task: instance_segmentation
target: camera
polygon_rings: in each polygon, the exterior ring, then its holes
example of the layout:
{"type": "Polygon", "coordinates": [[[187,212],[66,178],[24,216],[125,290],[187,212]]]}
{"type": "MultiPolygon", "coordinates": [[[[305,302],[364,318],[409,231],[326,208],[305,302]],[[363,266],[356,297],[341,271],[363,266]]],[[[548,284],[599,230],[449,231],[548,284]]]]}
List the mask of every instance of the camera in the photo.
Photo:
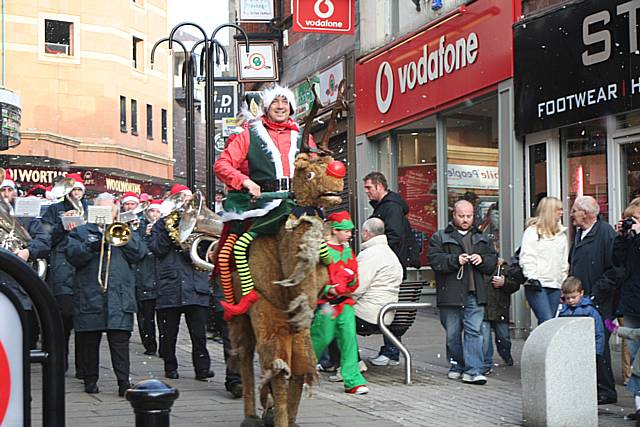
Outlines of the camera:
{"type": "Polygon", "coordinates": [[[621,230],[626,233],[630,231],[635,223],[635,220],[632,218],[627,218],[623,220],[621,226],[621,230]]]}

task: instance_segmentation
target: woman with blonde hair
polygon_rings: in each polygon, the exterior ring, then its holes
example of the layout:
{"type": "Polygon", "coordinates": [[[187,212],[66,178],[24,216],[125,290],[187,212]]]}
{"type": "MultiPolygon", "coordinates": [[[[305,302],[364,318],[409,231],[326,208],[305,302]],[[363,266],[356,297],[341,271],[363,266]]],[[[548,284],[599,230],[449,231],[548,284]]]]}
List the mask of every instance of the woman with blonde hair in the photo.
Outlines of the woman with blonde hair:
{"type": "Polygon", "coordinates": [[[545,197],[540,202],[536,210],[536,216],[528,221],[522,239],[519,262],[524,275],[528,279],[525,283],[525,296],[537,319],[539,324],[554,317],[560,302],[561,292],[561,284],[568,275],[569,265],[568,261],[569,247],[566,229],[562,224],[563,207],[560,199],[553,197],[545,197]]]}

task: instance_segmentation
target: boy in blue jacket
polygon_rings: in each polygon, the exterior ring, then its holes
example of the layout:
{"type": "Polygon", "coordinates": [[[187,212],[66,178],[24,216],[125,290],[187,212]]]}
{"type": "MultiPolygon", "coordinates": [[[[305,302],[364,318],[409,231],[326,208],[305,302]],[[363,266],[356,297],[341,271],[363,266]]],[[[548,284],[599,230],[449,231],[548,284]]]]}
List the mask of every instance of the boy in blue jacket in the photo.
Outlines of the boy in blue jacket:
{"type": "Polygon", "coordinates": [[[604,355],[604,327],[602,318],[589,297],[585,296],[582,286],[582,282],[577,277],[569,276],[563,281],[561,289],[563,303],[559,313],[559,317],[590,317],[594,319],[595,325],[595,331],[596,353],[597,357],[604,355]]]}

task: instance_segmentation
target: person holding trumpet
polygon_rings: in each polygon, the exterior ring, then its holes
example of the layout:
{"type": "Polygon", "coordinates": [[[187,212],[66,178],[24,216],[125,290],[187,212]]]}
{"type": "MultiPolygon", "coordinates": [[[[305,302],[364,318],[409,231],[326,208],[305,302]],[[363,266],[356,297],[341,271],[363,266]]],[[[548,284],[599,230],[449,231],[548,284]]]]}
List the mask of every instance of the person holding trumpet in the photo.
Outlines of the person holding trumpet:
{"type": "Polygon", "coordinates": [[[97,385],[99,373],[99,347],[103,332],[106,333],[109,344],[112,364],[118,383],[118,393],[121,397],[130,386],[129,342],[133,328],[133,316],[136,310],[134,265],[143,259],[148,250],[137,233],[131,230],[130,226],[124,223],[115,222],[118,214],[114,196],[108,193],[101,193],[95,200],[95,205],[111,207],[113,224],[95,224],[91,223],[79,226],[69,234],[65,252],[67,260],[76,268],[73,284],[74,324],[81,367],[84,374],[85,392],[92,394],[100,392],[97,385]]]}

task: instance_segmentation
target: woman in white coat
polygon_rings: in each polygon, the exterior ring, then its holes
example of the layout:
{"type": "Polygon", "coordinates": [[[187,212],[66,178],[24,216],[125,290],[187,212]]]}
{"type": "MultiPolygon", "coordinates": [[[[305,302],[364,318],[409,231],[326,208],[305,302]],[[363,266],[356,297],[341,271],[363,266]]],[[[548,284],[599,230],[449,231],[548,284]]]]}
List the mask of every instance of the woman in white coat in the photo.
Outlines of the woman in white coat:
{"type": "Polygon", "coordinates": [[[563,212],[562,202],[557,197],[545,197],[540,202],[536,211],[536,216],[529,220],[522,239],[519,263],[523,270],[523,275],[529,279],[525,284],[525,296],[540,324],[554,317],[560,302],[561,293],[560,289],[562,283],[567,276],[569,268],[568,258],[569,248],[567,230],[561,223],[563,212]]]}

